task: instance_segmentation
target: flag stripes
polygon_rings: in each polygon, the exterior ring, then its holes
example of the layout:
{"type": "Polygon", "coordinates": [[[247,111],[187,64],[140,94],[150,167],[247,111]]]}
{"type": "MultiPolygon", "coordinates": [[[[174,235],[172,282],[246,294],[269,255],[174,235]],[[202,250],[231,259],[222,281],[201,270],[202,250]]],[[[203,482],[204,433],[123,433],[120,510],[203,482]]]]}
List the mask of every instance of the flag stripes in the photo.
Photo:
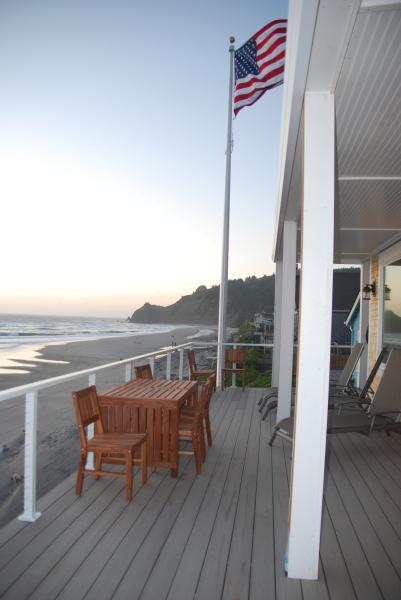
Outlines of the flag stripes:
{"type": "Polygon", "coordinates": [[[261,29],[240,48],[235,51],[235,84],[233,105],[235,116],[243,106],[250,106],[260,98],[266,91],[283,83],[285,59],[285,50],[287,27],[287,20],[279,19],[269,23],[261,29]]]}

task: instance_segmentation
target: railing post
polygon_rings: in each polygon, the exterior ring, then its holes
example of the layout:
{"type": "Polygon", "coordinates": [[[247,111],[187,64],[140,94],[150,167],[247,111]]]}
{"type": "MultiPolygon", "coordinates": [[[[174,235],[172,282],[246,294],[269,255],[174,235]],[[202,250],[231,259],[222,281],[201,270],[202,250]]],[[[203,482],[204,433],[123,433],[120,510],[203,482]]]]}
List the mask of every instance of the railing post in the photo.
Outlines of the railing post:
{"type": "Polygon", "coordinates": [[[152,374],[154,377],[155,367],[155,360],[154,356],[153,356],[149,358],[149,363],[151,368],[152,374]]]}
{"type": "MultiPolygon", "coordinates": [[[[236,375],[233,371],[232,376],[232,387],[236,387],[236,375]]],[[[233,367],[235,370],[236,366],[236,363],[233,363],[233,367]]],[[[237,349],[237,345],[234,345],[233,348],[235,350],[237,349]]]]}
{"type": "Polygon", "coordinates": [[[180,348],[179,351],[179,380],[181,380],[183,379],[183,375],[184,357],[184,348],[180,348]]]}
{"type": "Polygon", "coordinates": [[[169,380],[171,379],[171,359],[172,353],[170,350],[167,354],[166,373],[166,379],[169,380]]]}
{"type": "Polygon", "coordinates": [[[125,382],[129,382],[132,378],[132,363],[127,363],[125,366],[125,382]]]}
{"type": "Polygon", "coordinates": [[[24,513],[17,518],[22,521],[35,522],[42,514],[36,511],[36,494],[37,448],[37,391],[26,392],[25,401],[25,442],[24,489],[24,513]]]}
{"type": "MultiPolygon", "coordinates": [[[[94,457],[93,453],[88,453],[87,458],[86,464],[86,468],[89,469],[94,470],[94,457]]],[[[87,435],[88,439],[92,438],[94,435],[94,425],[92,424],[87,427],[87,435]]],[[[90,374],[89,377],[89,386],[96,385],[96,374],[90,374]]]]}

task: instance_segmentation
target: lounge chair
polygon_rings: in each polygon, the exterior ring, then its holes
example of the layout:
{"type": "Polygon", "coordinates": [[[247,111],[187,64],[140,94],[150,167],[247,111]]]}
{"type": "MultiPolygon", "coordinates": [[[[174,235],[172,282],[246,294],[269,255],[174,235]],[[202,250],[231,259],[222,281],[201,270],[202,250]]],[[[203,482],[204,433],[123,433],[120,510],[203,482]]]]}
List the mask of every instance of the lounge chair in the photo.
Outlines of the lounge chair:
{"type": "MultiPolygon", "coordinates": [[[[353,388],[351,381],[352,376],[364,349],[365,344],[362,342],[357,342],[353,347],[351,352],[337,381],[335,382],[330,382],[330,386],[339,390],[349,388],[353,388]]],[[[267,416],[268,412],[277,406],[278,387],[275,387],[266,395],[259,400],[259,410],[261,413],[267,404],[267,412],[263,414],[263,419],[267,416]]],[[[295,390],[293,387],[292,393],[294,394],[295,390]]]]}
{"type": "MultiPolygon", "coordinates": [[[[342,411],[341,414],[329,413],[327,423],[327,434],[339,433],[358,432],[368,435],[373,431],[384,431],[388,433],[392,431],[401,434],[401,423],[399,419],[401,415],[401,349],[392,349],[390,353],[382,376],[372,400],[365,410],[361,410],[360,404],[356,403],[356,410],[350,410],[342,411]]],[[[293,437],[294,420],[292,416],[277,423],[269,444],[272,445],[277,435],[291,442],[293,437]]],[[[354,403],[351,399],[350,403],[354,403]]]]}

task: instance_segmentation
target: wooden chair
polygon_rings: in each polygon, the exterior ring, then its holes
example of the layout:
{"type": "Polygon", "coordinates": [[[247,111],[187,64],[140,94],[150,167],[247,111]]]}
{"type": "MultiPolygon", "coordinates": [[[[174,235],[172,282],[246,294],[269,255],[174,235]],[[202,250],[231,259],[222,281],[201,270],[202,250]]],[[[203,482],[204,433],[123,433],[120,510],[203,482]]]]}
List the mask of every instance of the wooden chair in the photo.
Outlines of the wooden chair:
{"type": "MultiPolygon", "coordinates": [[[[179,442],[192,442],[193,450],[179,450],[178,453],[184,455],[194,455],[195,467],[197,475],[201,474],[201,464],[206,460],[206,452],[203,429],[203,421],[213,390],[213,380],[209,378],[206,383],[201,386],[198,403],[198,407],[187,407],[182,409],[179,420],[178,429],[178,438],[179,442]]],[[[209,423],[209,431],[210,429],[210,421],[209,423]]]]}
{"type": "Polygon", "coordinates": [[[215,374],[215,370],[213,369],[200,370],[197,366],[195,356],[194,350],[187,350],[187,356],[190,374],[190,380],[207,379],[211,375],[215,374]]]}
{"type": "Polygon", "coordinates": [[[72,393],[74,407],[78,428],[81,447],[77,473],[76,490],[77,495],[81,495],[84,476],[90,473],[96,480],[102,475],[121,476],[126,478],[126,497],[129,502],[132,498],[132,485],[133,481],[132,472],[134,463],[139,463],[141,467],[142,484],[147,481],[147,434],[121,433],[105,433],[95,386],[91,386],[85,389],[72,393]],[[102,471],[102,463],[117,464],[125,464],[125,471],[102,471]],[[95,459],[95,470],[86,469],[87,454],[93,451],[95,459]],[[95,435],[88,439],[86,429],[92,422],[95,426],[95,435]],[[140,452],[140,459],[135,458],[135,452],[140,452]]]}
{"type": "Polygon", "coordinates": [[[151,367],[148,363],[144,365],[136,366],[134,367],[135,377],[138,379],[153,379],[153,375],[152,372],[151,367]]]}
{"type": "MultiPolygon", "coordinates": [[[[203,388],[206,386],[202,386],[200,396],[199,395],[198,407],[188,407],[184,406],[181,410],[181,416],[194,416],[199,409],[202,414],[202,419],[206,430],[207,436],[208,445],[211,446],[212,442],[211,427],[209,410],[210,402],[214,390],[216,385],[216,374],[214,373],[213,375],[209,376],[207,382],[208,386],[206,390],[203,388]]],[[[203,430],[202,433],[203,436],[203,430]]]]}
{"type": "Polygon", "coordinates": [[[241,374],[242,378],[242,389],[244,392],[245,386],[245,358],[246,354],[245,350],[241,349],[226,349],[225,354],[225,368],[222,369],[222,390],[224,390],[226,378],[227,373],[241,374]],[[227,363],[231,363],[232,367],[227,367],[227,363]]]}

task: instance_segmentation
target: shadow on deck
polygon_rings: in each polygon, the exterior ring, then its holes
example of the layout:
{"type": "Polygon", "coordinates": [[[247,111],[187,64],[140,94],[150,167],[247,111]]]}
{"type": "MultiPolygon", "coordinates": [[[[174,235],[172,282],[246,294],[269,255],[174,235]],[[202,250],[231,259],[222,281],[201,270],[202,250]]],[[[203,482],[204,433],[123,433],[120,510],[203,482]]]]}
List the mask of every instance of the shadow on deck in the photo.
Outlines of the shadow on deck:
{"type": "Polygon", "coordinates": [[[76,498],[74,490],[75,477],[70,477],[40,501],[39,508],[44,514],[36,523],[28,525],[15,520],[0,531],[0,599],[122,599],[174,600],[207,599],[304,599],[401,599],[401,438],[375,434],[370,439],[357,434],[329,436],[328,458],[319,581],[315,582],[289,580],[284,576],[283,561],[286,543],[291,446],[278,439],[272,450],[267,446],[272,423],[262,422],[256,406],[262,390],[247,389],[244,393],[232,389],[215,395],[212,408],[213,447],[209,451],[201,476],[195,477],[192,459],[181,460],[179,478],[173,479],[163,470],[153,473],[143,488],[135,476],[133,502],[125,503],[123,480],[103,479],[96,483],[86,478],[82,498],[76,498]]]}

